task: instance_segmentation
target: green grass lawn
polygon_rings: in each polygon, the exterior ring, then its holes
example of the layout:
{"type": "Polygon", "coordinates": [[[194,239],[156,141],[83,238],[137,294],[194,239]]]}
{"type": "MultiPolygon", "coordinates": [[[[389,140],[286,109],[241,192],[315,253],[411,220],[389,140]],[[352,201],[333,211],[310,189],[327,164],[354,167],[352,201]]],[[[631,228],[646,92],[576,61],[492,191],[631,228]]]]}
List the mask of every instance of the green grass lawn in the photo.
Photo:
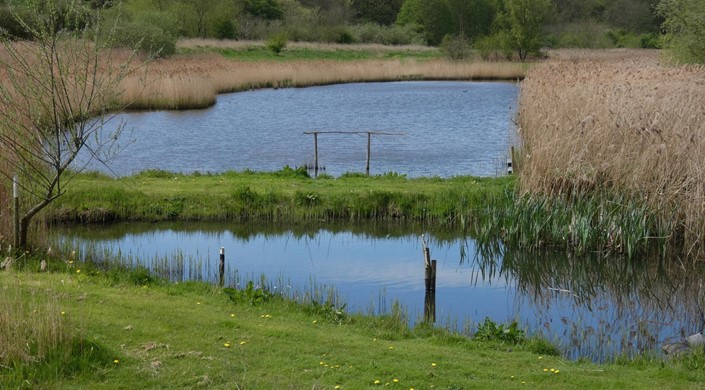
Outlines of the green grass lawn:
{"type": "Polygon", "coordinates": [[[231,300],[220,288],[200,283],[171,284],[157,281],[140,284],[128,274],[107,274],[52,260],[51,268],[67,269],[56,273],[0,272],[0,296],[14,289],[21,290],[23,297],[43,297],[60,315],[63,324],[84,339],[104,348],[104,358],[66,376],[46,375],[23,383],[12,373],[19,368],[0,367],[0,381],[15,387],[36,388],[129,389],[142,388],[291,389],[363,389],[374,388],[421,389],[572,388],[583,389],[606,388],[701,388],[705,381],[704,360],[701,355],[675,362],[644,358],[620,364],[598,364],[568,361],[559,357],[533,352],[529,344],[505,344],[495,341],[479,341],[424,326],[414,329],[405,329],[404,322],[393,316],[333,315],[330,308],[301,304],[275,297],[259,303],[252,299],[231,300]]]}
{"type": "Polygon", "coordinates": [[[401,48],[365,49],[354,48],[346,49],[322,49],[302,47],[287,47],[280,54],[276,54],[264,45],[252,45],[241,48],[219,48],[205,47],[182,49],[178,51],[184,54],[200,52],[213,52],[218,53],[227,58],[242,61],[274,61],[278,62],[295,61],[335,60],[339,61],[368,60],[411,59],[424,60],[442,58],[441,52],[437,50],[417,50],[401,48]]]}

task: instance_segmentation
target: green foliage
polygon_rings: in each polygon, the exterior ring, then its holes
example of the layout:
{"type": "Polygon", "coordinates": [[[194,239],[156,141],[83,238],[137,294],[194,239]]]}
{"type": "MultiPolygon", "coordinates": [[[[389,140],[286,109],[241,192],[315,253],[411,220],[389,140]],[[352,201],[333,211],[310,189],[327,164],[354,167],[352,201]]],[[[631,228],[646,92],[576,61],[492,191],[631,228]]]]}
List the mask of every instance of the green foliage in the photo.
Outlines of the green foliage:
{"type": "Polygon", "coordinates": [[[510,43],[509,42],[509,34],[503,30],[499,32],[479,39],[475,42],[474,47],[479,53],[483,60],[506,60],[512,58],[514,52],[510,43]]]}
{"type": "Polygon", "coordinates": [[[439,47],[446,57],[452,60],[461,60],[466,59],[469,55],[469,51],[470,47],[469,40],[465,36],[459,35],[445,35],[439,47]]]}
{"type": "Polygon", "coordinates": [[[428,44],[434,46],[440,44],[443,37],[447,34],[452,34],[455,27],[452,12],[447,3],[442,0],[406,0],[402,6],[397,18],[397,23],[401,25],[409,25],[413,26],[424,35],[428,44]]]}
{"type": "Polygon", "coordinates": [[[363,23],[369,23],[387,26],[392,25],[395,21],[400,9],[405,0],[351,0],[351,7],[355,14],[356,19],[363,23]]]}
{"type": "Polygon", "coordinates": [[[223,289],[223,292],[228,296],[230,300],[236,303],[244,303],[254,307],[269,302],[277,296],[264,286],[255,287],[253,281],[248,281],[245,288],[240,290],[228,287],[223,289]]]}
{"type": "Polygon", "coordinates": [[[27,20],[28,18],[27,12],[25,8],[17,7],[11,10],[7,5],[2,4],[0,7],[0,34],[13,38],[26,39],[32,38],[30,32],[20,23],[15,15],[16,14],[22,19],[27,20]]]}
{"type": "Polygon", "coordinates": [[[290,178],[309,179],[311,178],[307,170],[303,167],[293,168],[287,165],[279,171],[273,173],[274,177],[285,178],[290,178]]]}
{"type": "Polygon", "coordinates": [[[403,45],[414,44],[421,45],[425,44],[425,38],[422,33],[418,32],[412,24],[400,25],[396,24],[388,26],[371,23],[364,23],[366,24],[355,25],[348,28],[355,37],[357,42],[364,43],[378,43],[388,45],[403,45]]]}
{"type": "Polygon", "coordinates": [[[502,324],[498,325],[487,316],[484,321],[477,325],[477,329],[473,337],[475,339],[483,341],[497,341],[515,344],[523,343],[526,339],[525,332],[518,327],[518,324],[515,320],[508,325],[502,324]]]}
{"type": "Polygon", "coordinates": [[[543,42],[543,22],[545,17],[551,6],[550,0],[506,0],[506,12],[505,19],[508,24],[509,40],[505,41],[509,46],[516,51],[520,59],[524,61],[531,55],[539,55],[543,42]]]}
{"type": "Polygon", "coordinates": [[[235,26],[233,22],[230,18],[225,17],[215,22],[213,36],[218,39],[236,39],[236,30],[235,26]]]}
{"type": "Polygon", "coordinates": [[[671,59],[679,63],[705,63],[705,2],[701,0],[661,0],[657,7],[658,14],[664,18],[663,27],[666,33],[664,39],[665,48],[668,49],[671,59]]]}
{"type": "Polygon", "coordinates": [[[279,20],[283,18],[284,12],[280,3],[276,0],[246,0],[244,9],[250,15],[267,20],[279,20]]]}
{"type": "Polygon", "coordinates": [[[539,337],[531,337],[526,341],[524,345],[526,349],[534,353],[539,355],[556,356],[560,356],[561,352],[559,348],[554,344],[543,338],[539,337]]]}
{"type": "Polygon", "coordinates": [[[140,50],[152,56],[159,57],[165,57],[176,53],[176,21],[168,14],[163,12],[151,11],[147,11],[136,14],[135,16],[129,15],[122,16],[114,15],[116,26],[115,36],[113,40],[113,45],[117,47],[123,47],[140,50]]]}
{"type": "Polygon", "coordinates": [[[271,35],[267,40],[266,45],[274,54],[279,55],[286,46],[288,42],[288,35],[284,32],[279,32],[271,35]]]}
{"type": "Polygon", "coordinates": [[[337,307],[334,303],[329,300],[322,304],[314,300],[309,303],[303,304],[303,308],[306,313],[316,316],[318,316],[329,322],[341,324],[349,317],[345,311],[347,304],[337,307]]]}

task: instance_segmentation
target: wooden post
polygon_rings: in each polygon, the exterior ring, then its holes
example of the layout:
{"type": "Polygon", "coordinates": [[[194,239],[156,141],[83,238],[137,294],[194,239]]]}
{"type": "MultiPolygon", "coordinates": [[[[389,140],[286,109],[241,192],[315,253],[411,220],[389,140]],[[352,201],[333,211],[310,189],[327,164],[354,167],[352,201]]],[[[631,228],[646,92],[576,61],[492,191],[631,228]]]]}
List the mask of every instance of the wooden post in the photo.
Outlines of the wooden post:
{"type": "Polygon", "coordinates": [[[367,150],[366,169],[366,174],[368,177],[370,173],[370,169],[371,149],[371,132],[367,132],[367,150]]]}
{"type": "Polygon", "coordinates": [[[314,137],[314,173],[317,174],[319,165],[318,164],[318,134],[319,133],[315,132],[313,133],[314,137]]]}
{"type": "Polygon", "coordinates": [[[224,279],[225,261],[225,254],[224,247],[221,247],[220,250],[219,275],[219,287],[223,287],[224,283],[224,279]]]}
{"type": "Polygon", "coordinates": [[[514,167],[514,146],[511,146],[510,151],[510,156],[507,160],[507,174],[511,175],[512,173],[513,175],[514,167]]]}
{"type": "Polygon", "coordinates": [[[19,183],[17,175],[13,175],[13,205],[14,213],[13,217],[14,237],[14,247],[17,252],[20,248],[20,218],[19,195],[19,183]]]}
{"type": "Polygon", "coordinates": [[[425,288],[424,311],[424,320],[429,323],[435,323],[436,310],[435,309],[435,303],[436,277],[437,261],[430,258],[430,250],[427,245],[424,237],[422,237],[424,259],[425,277],[425,288]]]}

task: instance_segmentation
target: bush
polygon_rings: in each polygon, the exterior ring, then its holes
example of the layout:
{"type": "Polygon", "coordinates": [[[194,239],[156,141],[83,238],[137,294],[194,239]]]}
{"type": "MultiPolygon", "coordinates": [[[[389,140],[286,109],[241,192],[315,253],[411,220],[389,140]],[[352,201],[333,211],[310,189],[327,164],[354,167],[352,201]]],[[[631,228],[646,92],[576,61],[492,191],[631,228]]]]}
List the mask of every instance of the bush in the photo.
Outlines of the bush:
{"type": "Polygon", "coordinates": [[[176,28],[175,23],[172,18],[165,14],[160,12],[143,12],[131,19],[129,15],[125,16],[126,21],[120,20],[117,24],[113,45],[117,47],[124,47],[142,51],[152,56],[159,57],[163,57],[171,55],[176,52],[176,28]]]}
{"type": "Polygon", "coordinates": [[[512,59],[514,54],[513,50],[509,46],[505,44],[507,37],[502,32],[494,35],[481,38],[474,44],[474,48],[479,51],[481,58],[485,60],[512,59]]]}
{"type": "Polygon", "coordinates": [[[469,54],[469,50],[470,46],[469,40],[463,35],[452,35],[448,34],[444,36],[440,45],[441,52],[447,57],[452,60],[462,60],[467,58],[469,54]]]}
{"type": "Polygon", "coordinates": [[[215,30],[213,34],[215,38],[222,40],[227,39],[235,39],[235,26],[233,22],[228,18],[223,18],[215,23],[214,30],[215,30]]]}
{"type": "Polygon", "coordinates": [[[413,44],[426,45],[423,35],[418,32],[410,25],[400,25],[384,26],[373,23],[367,23],[348,27],[350,32],[354,36],[356,41],[363,43],[375,43],[391,45],[400,45],[413,44]]]}
{"type": "Polygon", "coordinates": [[[286,46],[288,42],[287,34],[283,32],[279,32],[272,35],[267,39],[266,45],[271,51],[277,55],[279,55],[286,46]]]}

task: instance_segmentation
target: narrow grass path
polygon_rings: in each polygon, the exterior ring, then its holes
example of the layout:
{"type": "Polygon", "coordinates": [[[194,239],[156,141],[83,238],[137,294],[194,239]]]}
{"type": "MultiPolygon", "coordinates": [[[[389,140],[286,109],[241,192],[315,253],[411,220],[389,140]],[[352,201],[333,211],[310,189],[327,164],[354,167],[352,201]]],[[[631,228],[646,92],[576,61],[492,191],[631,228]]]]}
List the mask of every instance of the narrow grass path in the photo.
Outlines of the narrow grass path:
{"type": "Polygon", "coordinates": [[[107,274],[71,268],[68,272],[41,274],[26,272],[0,272],[0,286],[19,285],[24,292],[56,297],[65,321],[86,339],[95,341],[113,354],[114,362],[105,368],[85,369],[72,378],[36,384],[38,388],[126,389],[145,388],[157,389],[194,388],[231,389],[363,389],[371,388],[436,389],[545,388],[549,389],[614,388],[702,388],[705,378],[702,356],[672,363],[644,358],[622,364],[599,365],[587,362],[571,362],[558,357],[533,354],[526,346],[476,341],[436,329],[424,328],[409,330],[391,316],[373,317],[359,315],[340,317],[322,308],[318,310],[278,298],[255,304],[248,302],[234,303],[220,288],[198,283],[172,284],[157,282],[140,285],[107,274]]]}

